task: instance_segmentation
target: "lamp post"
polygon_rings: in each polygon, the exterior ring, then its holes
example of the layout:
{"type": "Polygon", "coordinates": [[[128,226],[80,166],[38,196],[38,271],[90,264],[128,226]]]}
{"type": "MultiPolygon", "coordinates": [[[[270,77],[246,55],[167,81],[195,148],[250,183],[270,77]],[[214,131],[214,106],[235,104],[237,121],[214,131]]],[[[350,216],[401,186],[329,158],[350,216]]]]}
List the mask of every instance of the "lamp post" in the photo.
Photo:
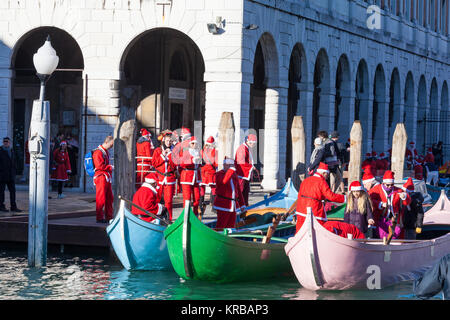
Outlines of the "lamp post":
{"type": "Polygon", "coordinates": [[[28,245],[28,265],[32,267],[46,266],[47,252],[47,227],[48,205],[49,158],[50,152],[49,148],[50,128],[50,106],[49,101],[44,101],[45,89],[45,85],[48,80],[58,65],[59,59],[50,42],[50,37],[48,36],[44,44],[33,56],[33,62],[40,80],[40,95],[39,100],[34,100],[30,128],[29,148],[31,164],[30,168],[29,201],[28,245]]]}

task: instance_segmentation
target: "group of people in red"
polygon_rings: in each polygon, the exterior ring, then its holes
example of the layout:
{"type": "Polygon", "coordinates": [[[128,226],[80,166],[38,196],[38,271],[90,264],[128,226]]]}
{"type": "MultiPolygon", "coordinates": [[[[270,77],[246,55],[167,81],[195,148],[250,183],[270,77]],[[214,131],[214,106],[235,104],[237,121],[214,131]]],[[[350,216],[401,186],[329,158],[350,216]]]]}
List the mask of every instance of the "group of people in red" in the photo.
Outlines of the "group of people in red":
{"type": "MultiPolygon", "coordinates": [[[[241,146],[237,149],[235,159],[225,158],[223,162],[223,169],[219,171],[214,137],[210,136],[206,141],[204,148],[200,151],[198,138],[192,136],[189,128],[182,128],[180,142],[176,133],[168,130],[163,131],[158,138],[160,146],[154,147],[151,139],[151,135],[145,128],[140,131],[141,135],[136,144],[136,159],[137,163],[136,180],[137,190],[133,198],[133,203],[155,215],[163,216],[169,220],[173,220],[173,197],[181,190],[184,201],[189,200],[192,204],[193,211],[197,216],[204,214],[206,187],[210,186],[211,191],[211,206],[217,213],[217,229],[235,227],[236,213],[244,213],[248,204],[249,184],[254,167],[251,150],[257,143],[256,135],[249,135],[241,146]],[[164,208],[160,204],[162,199],[164,203],[164,208]]],[[[132,213],[151,223],[155,219],[138,208],[133,206],[132,213]]]]}
{"type": "Polygon", "coordinates": [[[328,166],[322,162],[313,175],[307,178],[301,183],[296,208],[296,232],[300,230],[307,216],[307,207],[311,208],[313,214],[320,224],[330,231],[343,237],[360,238],[365,238],[369,228],[375,228],[377,232],[372,237],[383,239],[388,237],[390,227],[395,224],[392,239],[405,238],[414,239],[416,232],[420,233],[421,222],[417,218],[417,213],[412,213],[412,193],[414,193],[414,185],[411,177],[400,189],[394,185],[394,173],[389,170],[385,171],[381,183],[377,182],[370,169],[366,168],[361,182],[357,181],[350,182],[347,195],[334,193],[330,189],[327,180],[329,173],[328,166]],[[347,203],[343,222],[337,221],[328,221],[324,205],[325,200],[336,203],[347,203]],[[411,214],[416,214],[412,227],[403,222],[411,219],[411,214]],[[414,229],[412,233],[410,229],[414,229]]]}

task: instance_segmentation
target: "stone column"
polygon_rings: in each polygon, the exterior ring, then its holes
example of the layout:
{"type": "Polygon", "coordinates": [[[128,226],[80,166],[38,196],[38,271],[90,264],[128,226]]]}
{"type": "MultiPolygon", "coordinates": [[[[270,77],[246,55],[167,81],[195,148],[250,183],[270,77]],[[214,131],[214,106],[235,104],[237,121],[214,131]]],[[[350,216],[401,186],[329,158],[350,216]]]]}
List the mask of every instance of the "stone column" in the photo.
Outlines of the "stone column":
{"type": "Polygon", "coordinates": [[[368,97],[360,98],[360,119],[363,132],[363,143],[362,150],[363,154],[372,151],[373,140],[372,137],[372,133],[374,129],[372,125],[372,119],[371,115],[373,114],[373,94],[369,93],[368,97]]]}
{"type": "MultiPolygon", "coordinates": [[[[337,130],[339,131],[340,135],[340,142],[345,144],[350,136],[350,132],[353,125],[353,122],[355,118],[355,90],[340,90],[340,94],[342,99],[339,108],[341,112],[339,116],[340,122],[339,120],[338,126],[337,130]],[[346,111],[348,113],[343,114],[342,111],[346,111]],[[339,125],[342,124],[342,127],[339,125]]],[[[350,82],[353,84],[354,88],[354,82],[350,82]]]]}
{"type": "Polygon", "coordinates": [[[12,125],[13,121],[12,116],[13,104],[13,100],[11,87],[13,70],[8,69],[0,69],[0,96],[4,97],[0,101],[0,133],[1,137],[9,136],[13,140],[12,125]]]}
{"type": "Polygon", "coordinates": [[[305,133],[303,122],[303,116],[295,116],[292,123],[291,133],[292,141],[292,171],[296,169],[299,164],[302,168],[301,181],[305,178],[306,168],[306,158],[305,154],[306,148],[305,149],[306,144],[305,133]]]}
{"type": "Polygon", "coordinates": [[[286,138],[286,127],[287,93],[287,88],[268,88],[266,91],[265,118],[264,141],[260,139],[259,143],[264,143],[264,167],[262,185],[264,189],[274,190],[280,188],[285,182],[285,166],[284,166],[286,154],[284,151],[286,138]]]}

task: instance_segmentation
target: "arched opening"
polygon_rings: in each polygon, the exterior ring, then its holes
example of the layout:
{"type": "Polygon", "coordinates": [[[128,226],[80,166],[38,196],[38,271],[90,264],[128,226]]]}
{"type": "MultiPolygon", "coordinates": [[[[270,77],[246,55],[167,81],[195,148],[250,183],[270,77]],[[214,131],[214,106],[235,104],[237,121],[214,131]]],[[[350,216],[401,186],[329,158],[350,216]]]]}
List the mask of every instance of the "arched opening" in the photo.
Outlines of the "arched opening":
{"type": "Polygon", "coordinates": [[[437,83],[436,78],[433,78],[431,85],[430,92],[430,109],[427,118],[427,127],[428,125],[427,134],[427,143],[426,148],[431,147],[433,143],[437,143],[439,138],[439,121],[440,115],[439,110],[438,91],[438,87],[437,83]]]}
{"type": "Polygon", "coordinates": [[[424,149],[425,151],[426,134],[427,136],[426,127],[427,103],[427,90],[425,77],[422,75],[420,79],[418,88],[417,115],[417,120],[416,143],[416,148],[418,152],[423,154],[424,149]]]}
{"type": "Polygon", "coordinates": [[[83,173],[81,166],[81,145],[82,139],[81,135],[83,106],[83,77],[84,62],[81,50],[74,38],[65,31],[54,27],[40,27],[25,34],[15,45],[11,61],[11,68],[15,75],[12,87],[12,104],[13,139],[17,154],[16,159],[17,175],[22,176],[19,183],[27,183],[28,176],[29,158],[25,150],[31,119],[32,105],[34,100],[39,98],[40,85],[33,62],[33,56],[44,43],[49,34],[52,45],[59,57],[59,63],[56,70],[50,78],[46,85],[45,99],[50,102],[50,137],[54,138],[59,133],[64,133],[65,139],[70,138],[69,145],[69,154],[71,162],[72,174],[65,187],[80,188],[80,178],[83,173]]]}
{"type": "Polygon", "coordinates": [[[321,49],[318,54],[315,65],[314,72],[314,84],[313,101],[312,124],[312,133],[314,138],[320,130],[330,131],[330,105],[329,101],[330,81],[330,70],[328,57],[325,50],[321,49]]]}
{"type": "Polygon", "coordinates": [[[198,130],[200,126],[202,134],[204,127],[205,85],[203,78],[205,67],[202,55],[196,44],[184,33],[168,28],[156,28],[143,33],[130,43],[123,55],[120,68],[122,72],[121,86],[123,104],[136,107],[136,117],[138,130],[145,128],[152,132],[155,138],[163,129],[179,130],[183,127],[188,127],[194,134],[194,129],[198,130]]]}
{"type": "Polygon", "coordinates": [[[414,132],[416,125],[417,109],[415,106],[415,101],[414,96],[415,98],[414,82],[412,72],[408,72],[405,85],[404,98],[405,104],[403,117],[407,134],[408,136],[408,140],[414,140],[414,132]]]}
{"type": "Polygon", "coordinates": [[[441,98],[440,125],[441,123],[440,129],[441,127],[440,134],[440,138],[439,140],[443,142],[443,153],[444,159],[448,159],[450,151],[450,139],[449,135],[450,131],[449,129],[450,123],[450,115],[449,94],[447,81],[444,81],[442,88],[441,98]]]}
{"type": "Polygon", "coordinates": [[[394,67],[391,77],[389,93],[389,107],[388,122],[388,126],[389,130],[388,137],[389,144],[391,143],[393,134],[395,130],[397,123],[402,122],[401,118],[402,116],[400,108],[401,108],[401,97],[400,78],[398,69],[394,67]]]}
{"type": "Polygon", "coordinates": [[[307,82],[307,64],[305,52],[303,47],[301,44],[297,44],[294,48],[291,54],[289,68],[289,78],[288,101],[287,133],[286,166],[286,179],[290,177],[293,169],[294,171],[292,160],[292,136],[291,132],[293,120],[295,116],[303,116],[303,120],[305,121],[306,111],[306,97],[302,96],[304,94],[302,88],[307,82]]]}
{"type": "Polygon", "coordinates": [[[365,154],[369,148],[367,138],[368,137],[369,123],[369,111],[368,113],[369,105],[369,79],[367,63],[363,60],[361,60],[358,65],[355,83],[355,111],[354,120],[360,120],[363,132],[363,142],[364,140],[362,153],[365,154]]]}
{"type": "MultiPolygon", "coordinates": [[[[260,132],[263,132],[265,125],[265,98],[267,86],[266,85],[266,75],[265,60],[262,48],[261,42],[259,41],[256,48],[253,67],[253,84],[250,85],[250,103],[249,126],[249,130],[256,134],[259,137],[261,137],[260,132]]],[[[256,148],[256,159],[254,158],[256,168],[261,172],[263,167],[264,147],[264,143],[257,143],[256,148]]]]}
{"type": "Polygon", "coordinates": [[[345,55],[342,55],[339,60],[337,69],[336,74],[336,81],[335,85],[336,87],[335,106],[334,129],[340,133],[340,139],[341,143],[345,144],[350,135],[351,126],[352,126],[351,118],[353,118],[351,115],[352,111],[350,108],[350,68],[349,64],[348,59],[345,55]]]}
{"type": "Polygon", "coordinates": [[[376,69],[374,81],[374,99],[373,103],[372,124],[372,150],[373,150],[379,153],[384,152],[385,146],[385,130],[387,129],[386,122],[386,94],[385,75],[384,70],[381,64],[379,64],[376,69]]]}

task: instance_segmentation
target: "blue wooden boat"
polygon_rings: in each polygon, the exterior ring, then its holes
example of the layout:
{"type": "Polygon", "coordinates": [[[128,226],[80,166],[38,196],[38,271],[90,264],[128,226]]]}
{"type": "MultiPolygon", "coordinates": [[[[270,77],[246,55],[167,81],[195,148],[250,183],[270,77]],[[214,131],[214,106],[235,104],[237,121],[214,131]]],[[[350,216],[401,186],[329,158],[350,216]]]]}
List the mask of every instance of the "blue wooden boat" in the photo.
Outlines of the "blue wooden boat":
{"type": "Polygon", "coordinates": [[[163,233],[167,226],[157,224],[160,221],[155,219],[156,223],[149,223],[133,215],[125,206],[125,201],[121,199],[118,213],[106,230],[114,250],[118,258],[124,267],[128,270],[171,270],[172,268],[169,257],[166,243],[163,233]]]}
{"type": "Polygon", "coordinates": [[[290,178],[289,178],[283,189],[278,192],[270,197],[265,195],[263,200],[247,207],[247,212],[254,209],[273,208],[282,208],[286,209],[290,208],[292,204],[296,201],[298,196],[298,192],[295,187],[290,178]]]}

